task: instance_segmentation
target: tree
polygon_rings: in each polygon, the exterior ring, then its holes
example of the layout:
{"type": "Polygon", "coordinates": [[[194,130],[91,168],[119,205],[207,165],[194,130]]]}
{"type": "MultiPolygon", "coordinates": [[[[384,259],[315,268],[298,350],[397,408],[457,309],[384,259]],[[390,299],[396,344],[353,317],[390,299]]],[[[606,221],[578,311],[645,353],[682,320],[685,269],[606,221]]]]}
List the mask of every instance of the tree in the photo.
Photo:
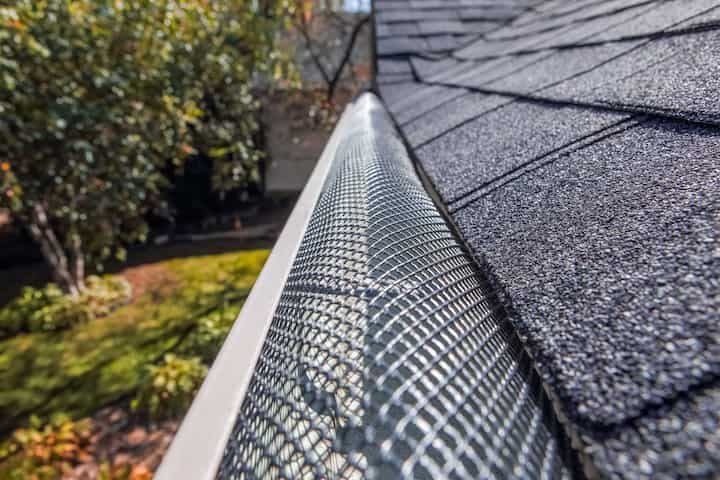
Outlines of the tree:
{"type": "Polygon", "coordinates": [[[77,297],[84,288],[86,264],[99,265],[112,255],[122,258],[127,243],[144,240],[148,231],[144,218],[149,211],[162,206],[167,182],[161,172],[168,161],[179,164],[190,154],[202,154],[214,160],[214,184],[219,190],[237,187],[257,179],[257,161],[263,154],[252,141],[257,129],[258,103],[251,91],[256,78],[281,77],[287,73],[288,58],[275,47],[276,34],[286,20],[280,2],[258,2],[244,0],[18,0],[0,10],[0,207],[9,208],[14,221],[25,226],[42,251],[57,283],[69,294],[77,297]]]}
{"type": "Polygon", "coordinates": [[[352,67],[352,58],[359,36],[369,21],[369,15],[343,16],[341,2],[325,0],[318,2],[310,0],[295,0],[295,6],[293,18],[293,25],[302,38],[305,44],[305,48],[315,67],[325,83],[325,89],[326,101],[332,104],[339,84],[345,70],[348,66],[352,67]],[[332,28],[342,37],[347,39],[338,60],[332,58],[331,52],[335,52],[334,38],[322,35],[318,30],[332,28]]]}

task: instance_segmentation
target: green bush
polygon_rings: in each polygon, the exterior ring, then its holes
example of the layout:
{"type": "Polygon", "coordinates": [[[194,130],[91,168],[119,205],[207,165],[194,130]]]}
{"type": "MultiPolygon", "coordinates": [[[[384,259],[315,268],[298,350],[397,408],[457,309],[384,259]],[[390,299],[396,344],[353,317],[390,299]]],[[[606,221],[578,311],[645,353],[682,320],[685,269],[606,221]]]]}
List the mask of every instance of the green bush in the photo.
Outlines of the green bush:
{"type": "Polygon", "coordinates": [[[91,421],[87,419],[79,421],[73,421],[66,415],[60,414],[52,417],[48,423],[43,424],[39,418],[33,417],[29,428],[16,430],[9,440],[0,445],[0,477],[12,480],[31,479],[44,480],[57,479],[89,455],[86,450],[90,440],[91,430],[91,421]]]}
{"type": "Polygon", "coordinates": [[[199,357],[185,358],[179,357],[172,354],[166,354],[163,361],[160,365],[147,367],[145,379],[132,403],[133,411],[146,415],[152,419],[170,418],[184,414],[189,407],[207,373],[207,367],[203,365],[199,357]]]}
{"type": "Polygon", "coordinates": [[[106,276],[102,277],[92,276],[86,280],[87,288],[79,298],[75,299],[63,293],[58,286],[52,283],[43,288],[25,287],[19,297],[0,310],[0,338],[25,332],[58,331],[106,315],[116,308],[128,302],[131,297],[131,288],[128,282],[120,277],[106,276]]]}
{"type": "Polygon", "coordinates": [[[197,321],[197,325],[193,331],[179,349],[179,353],[188,356],[199,356],[206,365],[210,365],[218,353],[237,316],[238,310],[237,305],[236,308],[221,308],[203,317],[197,321]]]}
{"type": "Polygon", "coordinates": [[[62,290],[78,295],[81,291],[85,264],[100,265],[110,256],[124,257],[124,245],[147,239],[147,214],[153,210],[165,214],[168,162],[180,168],[188,157],[206,158],[211,166],[213,187],[223,191],[259,182],[259,159],[264,155],[257,141],[259,129],[259,103],[254,93],[261,79],[266,86],[289,76],[289,55],[276,47],[277,30],[284,27],[284,0],[212,0],[16,0],[0,4],[0,207],[10,211],[14,221],[26,228],[41,250],[62,290]]]}
{"type": "Polygon", "coordinates": [[[120,276],[105,275],[107,276],[91,276],[86,279],[86,290],[82,295],[80,301],[89,312],[91,319],[102,317],[107,315],[117,308],[129,302],[132,296],[132,287],[126,279],[120,276]]]}

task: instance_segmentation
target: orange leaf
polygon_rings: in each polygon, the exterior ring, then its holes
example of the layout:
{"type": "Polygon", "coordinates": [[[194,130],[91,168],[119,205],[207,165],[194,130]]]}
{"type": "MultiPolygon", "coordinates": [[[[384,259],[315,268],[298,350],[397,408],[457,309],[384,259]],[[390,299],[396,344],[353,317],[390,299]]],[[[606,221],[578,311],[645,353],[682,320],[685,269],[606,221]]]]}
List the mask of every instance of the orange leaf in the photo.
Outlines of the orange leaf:
{"type": "Polygon", "coordinates": [[[13,19],[15,20],[10,20],[6,21],[6,25],[9,27],[14,28],[19,30],[23,30],[25,29],[25,25],[19,20],[17,19],[13,19]]]}
{"type": "Polygon", "coordinates": [[[130,477],[131,480],[150,480],[152,477],[152,472],[146,467],[142,465],[137,466],[133,467],[130,477]]]}

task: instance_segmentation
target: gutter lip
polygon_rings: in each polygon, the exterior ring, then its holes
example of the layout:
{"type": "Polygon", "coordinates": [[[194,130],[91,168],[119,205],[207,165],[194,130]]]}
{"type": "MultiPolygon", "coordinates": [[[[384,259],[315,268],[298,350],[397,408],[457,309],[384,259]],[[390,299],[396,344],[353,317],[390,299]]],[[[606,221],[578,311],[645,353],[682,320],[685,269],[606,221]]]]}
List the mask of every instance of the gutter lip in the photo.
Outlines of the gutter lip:
{"type": "Polygon", "coordinates": [[[348,128],[351,114],[355,107],[355,102],[347,106],[334,130],[274,247],[244,305],[162,461],[155,475],[155,480],[175,480],[179,478],[190,478],[198,480],[209,480],[214,479],[236,419],[250,383],[284,287],[313,212],[332,166],[342,132],[348,128]]]}

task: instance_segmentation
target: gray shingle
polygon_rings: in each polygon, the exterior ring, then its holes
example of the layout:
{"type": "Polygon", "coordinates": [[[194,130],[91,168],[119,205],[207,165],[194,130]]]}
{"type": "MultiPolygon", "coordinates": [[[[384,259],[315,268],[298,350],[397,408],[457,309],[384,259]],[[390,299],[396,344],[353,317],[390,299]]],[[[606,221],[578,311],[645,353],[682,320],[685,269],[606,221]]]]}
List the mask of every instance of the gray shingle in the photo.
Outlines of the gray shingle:
{"type": "Polygon", "coordinates": [[[428,43],[432,51],[448,51],[457,48],[460,44],[455,36],[451,35],[435,35],[426,37],[428,43]]]}
{"type": "Polygon", "coordinates": [[[405,83],[414,81],[414,76],[410,73],[390,73],[386,74],[379,74],[376,81],[380,84],[395,83],[405,83]]]}
{"type": "Polygon", "coordinates": [[[541,30],[534,33],[490,41],[483,39],[471,44],[457,52],[457,58],[478,60],[493,57],[528,52],[593,43],[598,43],[597,36],[616,26],[632,20],[636,17],[653,8],[653,6],[641,4],[638,7],[624,9],[612,15],[598,17],[584,22],[570,23],[548,30],[541,30]]]}
{"type": "Polygon", "coordinates": [[[451,57],[440,60],[417,61],[414,57],[411,61],[421,79],[426,82],[441,81],[444,79],[453,79],[458,75],[469,70],[478,67],[475,63],[457,60],[451,57]]]}
{"type": "Polygon", "coordinates": [[[411,7],[410,0],[376,0],[374,6],[377,11],[396,10],[405,10],[411,7]]]}
{"type": "Polygon", "coordinates": [[[410,0],[412,7],[416,9],[426,9],[435,8],[453,10],[461,6],[461,0],[410,0]]]}
{"type": "Polygon", "coordinates": [[[377,21],[382,23],[415,21],[424,20],[435,20],[458,19],[458,15],[456,11],[451,9],[429,10],[416,9],[412,10],[396,10],[377,12],[376,17],[377,21]]]}
{"type": "Polygon", "coordinates": [[[388,24],[388,29],[391,35],[396,36],[406,36],[419,35],[420,31],[418,24],[415,22],[403,22],[399,23],[388,24]]]}
{"type": "Polygon", "coordinates": [[[407,91],[403,97],[392,103],[392,110],[395,116],[401,114],[404,110],[416,107],[418,103],[424,103],[436,95],[441,95],[447,91],[456,90],[440,86],[431,86],[421,83],[416,83],[417,87],[411,91],[407,91]]]}
{"type": "Polygon", "coordinates": [[[562,28],[574,23],[579,24],[586,23],[592,19],[596,19],[609,25],[616,23],[629,13],[624,10],[631,10],[630,14],[635,15],[643,10],[640,6],[647,4],[647,0],[613,0],[600,2],[590,6],[572,11],[566,15],[556,16],[539,19],[526,25],[518,26],[513,24],[492,33],[487,38],[493,40],[501,40],[507,38],[524,37],[545,31],[562,28]]]}
{"type": "MultiPolygon", "coordinates": [[[[532,18],[527,21],[539,18],[545,18],[566,15],[579,10],[587,8],[605,1],[606,0],[578,0],[570,2],[566,0],[549,0],[539,4],[533,8],[532,13],[534,14],[532,18]]],[[[521,24],[528,23],[525,21],[517,23],[521,24]]]]}
{"type": "Polygon", "coordinates": [[[558,50],[514,72],[500,76],[499,79],[486,84],[487,88],[495,88],[525,94],[535,92],[550,85],[588,71],[624,54],[641,43],[638,41],[633,42],[611,43],[596,47],[579,49],[558,50]]]}
{"type": "Polygon", "coordinates": [[[447,57],[440,60],[431,60],[420,57],[411,57],[410,62],[420,76],[424,79],[439,72],[443,72],[455,68],[460,62],[451,57],[447,57]]]}
{"type": "Polygon", "coordinates": [[[674,0],[660,3],[629,22],[624,23],[597,36],[594,40],[601,41],[615,40],[629,37],[648,36],[671,29],[676,26],[691,27],[696,23],[707,20],[707,13],[713,9],[717,9],[720,4],[717,0],[694,0],[690,2],[674,0]]]}
{"type": "Polygon", "coordinates": [[[465,29],[468,34],[475,36],[485,34],[489,32],[493,31],[498,28],[499,24],[497,22],[482,20],[463,20],[462,22],[465,29]]]}
{"type": "Polygon", "coordinates": [[[467,90],[459,88],[438,87],[441,90],[435,90],[429,95],[424,95],[422,101],[413,102],[404,109],[395,109],[395,115],[396,121],[401,124],[405,123],[424,114],[454,98],[467,94],[467,90]]]}
{"type": "Polygon", "coordinates": [[[472,93],[454,99],[442,105],[426,115],[415,120],[403,126],[403,131],[411,145],[416,147],[453,129],[465,122],[469,121],[486,112],[513,101],[509,98],[496,95],[488,95],[477,93],[472,93]]]}
{"type": "Polygon", "coordinates": [[[390,37],[386,38],[382,38],[377,40],[377,52],[381,55],[392,55],[414,53],[421,53],[428,50],[428,45],[425,39],[420,37],[390,37]]]}
{"type": "Polygon", "coordinates": [[[516,8],[508,7],[496,7],[485,7],[465,8],[459,11],[460,18],[466,20],[484,20],[505,21],[514,18],[522,12],[516,8]]]}
{"type": "Polygon", "coordinates": [[[690,395],[683,395],[675,402],[654,410],[599,440],[593,449],[596,464],[608,478],[658,479],[671,480],[679,478],[688,479],[712,479],[720,469],[720,386],[717,382],[690,395]]]}
{"type": "Polygon", "coordinates": [[[375,33],[377,38],[391,36],[391,33],[388,25],[386,24],[380,23],[376,23],[375,33]]]}
{"type": "Polygon", "coordinates": [[[482,185],[532,159],[550,152],[560,147],[628,117],[623,114],[592,111],[570,107],[562,107],[518,101],[483,116],[450,132],[415,152],[432,178],[436,179],[436,185],[443,199],[449,203],[482,185]]]}
{"type": "Polygon", "coordinates": [[[413,94],[419,90],[426,88],[423,84],[412,82],[403,83],[381,84],[378,87],[383,99],[391,109],[392,105],[406,97],[408,95],[413,94]]]}
{"type": "Polygon", "coordinates": [[[411,73],[411,67],[409,61],[404,59],[399,60],[383,59],[378,59],[378,69],[379,73],[384,74],[407,73],[411,73]]]}
{"type": "Polygon", "coordinates": [[[611,106],[635,108],[645,111],[676,115],[687,119],[715,123],[720,123],[720,99],[717,94],[720,90],[720,30],[711,32],[684,35],[654,41],[590,72],[558,85],[542,93],[552,98],[565,98],[611,106]]]}
{"type": "MultiPolygon", "coordinates": [[[[583,425],[617,425],[720,373],[720,217],[720,134],[714,129],[652,121],[576,151],[561,155],[549,163],[487,191],[484,196],[453,214],[460,228],[474,249],[485,258],[513,301],[514,322],[531,347],[546,380],[552,384],[570,414],[583,425]]],[[[448,182],[449,176],[435,177],[448,182]]]]}
{"type": "MultiPolygon", "coordinates": [[[[473,62],[466,62],[471,65],[475,64],[474,68],[468,69],[461,73],[457,74],[454,78],[447,76],[436,76],[432,77],[454,85],[468,87],[481,87],[495,80],[504,78],[522,71],[523,68],[529,65],[531,66],[544,59],[552,55],[555,51],[543,51],[533,53],[508,57],[500,57],[491,61],[477,63],[473,62]]],[[[506,90],[504,87],[497,90],[506,90]]]]}
{"type": "Polygon", "coordinates": [[[453,33],[461,34],[466,32],[464,24],[458,20],[425,20],[420,22],[419,23],[420,31],[425,35],[453,33]]]}

